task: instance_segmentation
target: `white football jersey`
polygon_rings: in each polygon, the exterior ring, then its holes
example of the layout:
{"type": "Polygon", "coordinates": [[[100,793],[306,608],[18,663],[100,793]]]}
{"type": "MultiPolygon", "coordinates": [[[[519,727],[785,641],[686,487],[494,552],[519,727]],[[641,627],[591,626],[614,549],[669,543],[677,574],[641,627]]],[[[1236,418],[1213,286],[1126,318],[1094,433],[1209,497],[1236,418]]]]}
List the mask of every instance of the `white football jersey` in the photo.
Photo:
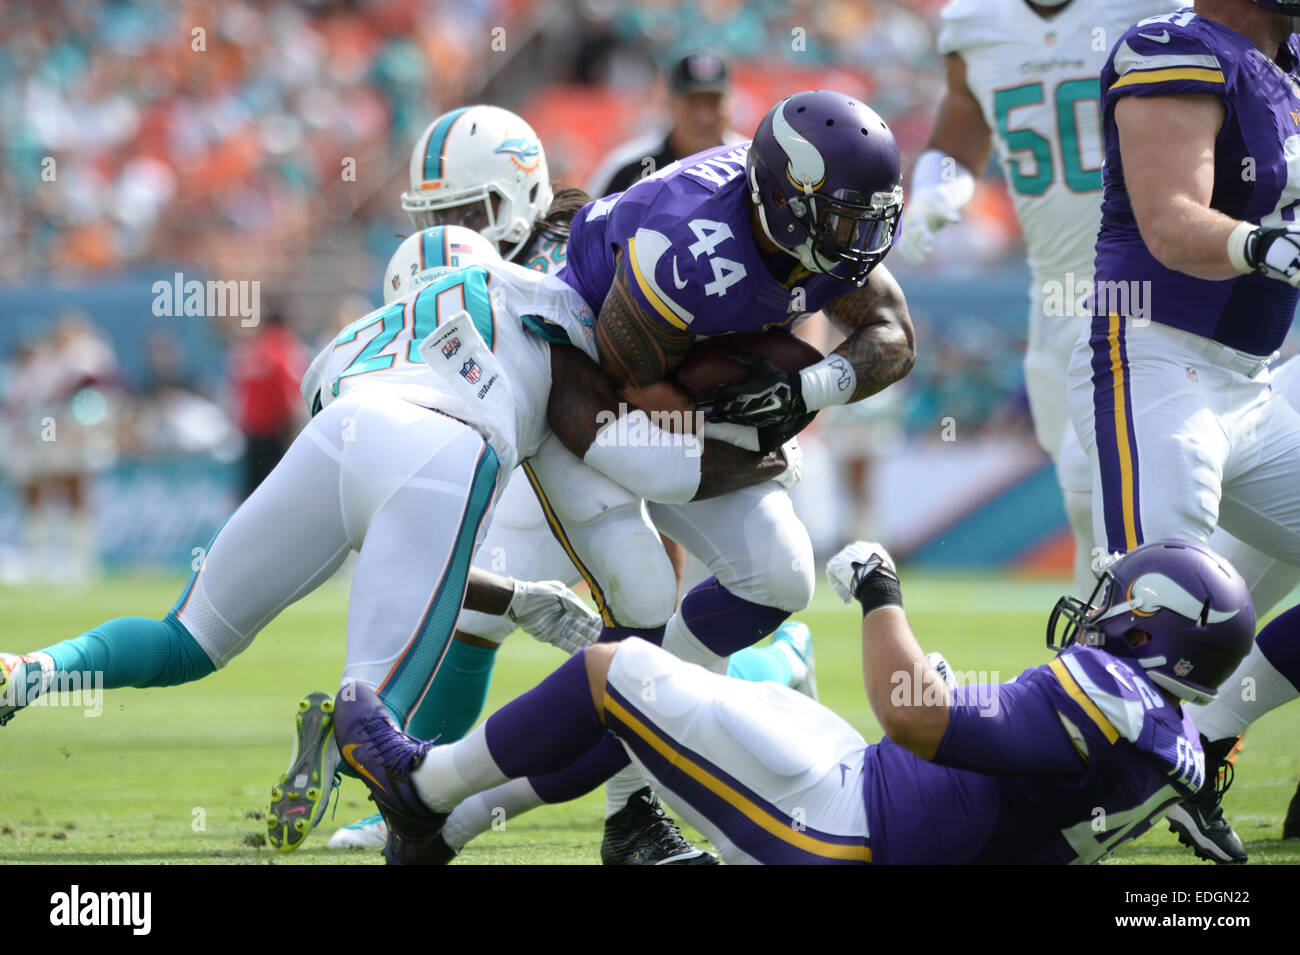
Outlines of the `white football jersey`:
{"type": "Polygon", "coordinates": [[[508,262],[451,269],[426,285],[351,323],[316,357],[302,382],[302,394],[314,413],[347,391],[372,387],[395,389],[406,400],[454,416],[482,433],[492,445],[506,474],[523,458],[533,454],[549,432],[546,413],[551,383],[549,341],[576,345],[595,361],[594,316],[578,293],[555,278],[508,262]]]}
{"type": "Polygon", "coordinates": [[[1169,0],[1075,0],[1050,20],[1039,15],[1023,0],[952,0],[941,13],[939,49],[942,54],[957,53],[966,64],[967,85],[980,104],[1001,161],[1027,247],[1029,263],[1038,286],[1072,272],[1076,280],[1092,279],[1095,242],[1100,221],[1103,156],[1099,76],[1112,47],[1133,23],[1183,6],[1169,0]]]}

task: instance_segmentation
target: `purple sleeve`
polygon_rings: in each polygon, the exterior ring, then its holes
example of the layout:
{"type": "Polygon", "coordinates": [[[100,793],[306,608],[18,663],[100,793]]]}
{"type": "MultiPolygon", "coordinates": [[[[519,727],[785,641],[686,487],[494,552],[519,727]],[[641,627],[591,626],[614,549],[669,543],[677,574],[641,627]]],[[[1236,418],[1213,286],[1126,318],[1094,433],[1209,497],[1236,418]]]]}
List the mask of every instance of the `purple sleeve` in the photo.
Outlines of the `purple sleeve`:
{"type": "Polygon", "coordinates": [[[1043,771],[1068,772],[1082,771],[1087,765],[1063,727],[1051,699],[1037,684],[1038,670],[1026,671],[1017,682],[958,687],[950,712],[949,726],[932,761],[940,764],[974,771],[1016,773],[1043,771]]]}

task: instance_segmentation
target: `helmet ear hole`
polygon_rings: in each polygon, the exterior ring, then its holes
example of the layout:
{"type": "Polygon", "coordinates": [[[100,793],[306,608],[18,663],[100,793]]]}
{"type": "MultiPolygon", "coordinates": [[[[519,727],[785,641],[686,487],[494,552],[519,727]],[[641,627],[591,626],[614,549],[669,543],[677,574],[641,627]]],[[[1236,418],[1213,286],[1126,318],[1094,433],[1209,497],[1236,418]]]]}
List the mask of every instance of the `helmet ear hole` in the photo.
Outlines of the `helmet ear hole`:
{"type": "Polygon", "coordinates": [[[531,188],[529,194],[530,203],[535,203],[537,198],[540,186],[538,184],[534,184],[531,188]]]}
{"type": "Polygon", "coordinates": [[[1150,641],[1150,634],[1140,629],[1131,629],[1124,636],[1126,643],[1132,648],[1136,648],[1144,645],[1150,641]]]}

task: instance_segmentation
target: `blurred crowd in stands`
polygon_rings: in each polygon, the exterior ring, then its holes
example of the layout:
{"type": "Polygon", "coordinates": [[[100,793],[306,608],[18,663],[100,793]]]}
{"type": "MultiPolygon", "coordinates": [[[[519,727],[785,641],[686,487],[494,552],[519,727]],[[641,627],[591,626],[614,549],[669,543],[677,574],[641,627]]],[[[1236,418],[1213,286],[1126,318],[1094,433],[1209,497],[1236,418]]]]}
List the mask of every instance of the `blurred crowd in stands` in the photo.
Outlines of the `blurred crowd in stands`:
{"type": "MultiPolygon", "coordinates": [[[[0,356],[8,484],[34,504],[44,485],[77,498],[39,433],[48,408],[68,435],[95,417],[99,438],[63,445],[83,477],[124,455],[234,454],[241,444],[262,455],[295,427],[283,379],[336,327],[378,304],[377,276],[408,224],[398,206],[411,145],[432,116],[488,92],[537,127],[559,185],[586,185],[599,160],[622,140],[653,133],[667,117],[665,71],[685,53],[707,48],[730,61],[730,127],[746,136],[777,97],[801,88],[828,86],[861,95],[891,123],[903,149],[907,174],[927,135],[944,77],[934,40],[940,0],[135,0],[52,0],[0,5],[0,283],[42,285],[183,268],[210,277],[267,277],[271,296],[304,281],[304,249],[349,227],[348,247],[334,252],[351,263],[331,304],[340,314],[309,319],[293,307],[223,355],[203,356],[213,380],[195,385],[166,330],[116,345],[142,351],[151,373],[144,386],[117,377],[110,340],[86,317],[61,310],[56,293],[31,334],[0,356]],[[277,399],[264,417],[239,400],[240,387],[277,399]],[[249,385],[260,361],[274,364],[276,380],[249,385]]],[[[1015,335],[982,328],[970,335],[922,336],[921,358],[905,389],[866,416],[887,422],[853,434],[935,436],[943,408],[977,409],[975,432],[1028,434],[1015,335]]],[[[965,223],[943,237],[971,272],[1015,261],[1020,246],[1009,204],[994,169],[985,179],[965,223]]]]}

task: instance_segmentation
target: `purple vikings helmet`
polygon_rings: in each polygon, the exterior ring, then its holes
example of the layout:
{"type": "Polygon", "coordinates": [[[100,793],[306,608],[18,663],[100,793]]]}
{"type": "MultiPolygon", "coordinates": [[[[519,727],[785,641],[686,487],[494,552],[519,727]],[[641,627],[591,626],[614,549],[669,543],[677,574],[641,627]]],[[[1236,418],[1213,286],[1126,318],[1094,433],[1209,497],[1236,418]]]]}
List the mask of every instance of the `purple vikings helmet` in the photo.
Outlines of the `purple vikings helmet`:
{"type": "Polygon", "coordinates": [[[1104,572],[1087,603],[1072,597],[1061,597],[1048,621],[1047,647],[1064,651],[1082,634],[1084,643],[1137,663],[1154,683],[1178,697],[1195,703],[1209,702],[1252,646],[1256,621],[1254,607],[1246,585],[1239,573],[1208,547],[1192,541],[1170,539],[1144,544],[1120,558],[1104,572]],[[1149,641],[1134,647],[1127,637],[1136,630],[1149,635],[1149,641]],[[1055,636],[1060,618],[1067,622],[1059,643],[1055,636]]]}
{"type": "Polygon", "coordinates": [[[903,204],[900,155],[894,136],[883,120],[870,108],[839,92],[819,90],[796,94],[777,103],[760,122],[748,156],[747,171],[751,193],[764,232],[771,241],[798,259],[809,271],[823,273],[860,286],[891,248],[903,204]]]}

